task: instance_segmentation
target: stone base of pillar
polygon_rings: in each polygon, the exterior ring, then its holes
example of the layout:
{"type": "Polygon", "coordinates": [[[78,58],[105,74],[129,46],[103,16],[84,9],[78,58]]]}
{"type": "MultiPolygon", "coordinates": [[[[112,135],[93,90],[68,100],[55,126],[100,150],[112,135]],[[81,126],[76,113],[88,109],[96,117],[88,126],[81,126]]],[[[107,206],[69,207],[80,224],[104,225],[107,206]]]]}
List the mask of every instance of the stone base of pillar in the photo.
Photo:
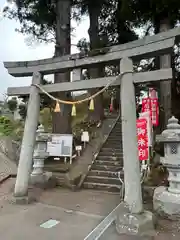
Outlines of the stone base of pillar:
{"type": "Polygon", "coordinates": [[[156,188],[154,192],[153,201],[153,205],[154,209],[160,216],[173,220],[179,220],[180,218],[180,194],[175,194],[168,191],[166,187],[161,186],[157,188],[156,188]]]}
{"type": "Polygon", "coordinates": [[[152,213],[148,211],[144,211],[140,214],[135,214],[130,212],[128,207],[125,203],[121,203],[123,204],[119,207],[117,214],[116,223],[116,229],[119,235],[134,235],[138,237],[150,237],[154,236],[155,232],[154,227],[155,223],[155,219],[153,214],[152,213]]]}
{"type": "Polygon", "coordinates": [[[9,203],[13,204],[24,205],[30,204],[37,201],[36,200],[34,197],[26,196],[12,196],[9,200],[8,198],[9,202],[9,203]]]}
{"type": "Polygon", "coordinates": [[[56,186],[57,185],[56,183],[56,179],[54,178],[53,177],[51,172],[46,172],[40,175],[36,175],[32,174],[31,173],[30,184],[39,188],[45,189],[50,188],[52,188],[56,186]]]}

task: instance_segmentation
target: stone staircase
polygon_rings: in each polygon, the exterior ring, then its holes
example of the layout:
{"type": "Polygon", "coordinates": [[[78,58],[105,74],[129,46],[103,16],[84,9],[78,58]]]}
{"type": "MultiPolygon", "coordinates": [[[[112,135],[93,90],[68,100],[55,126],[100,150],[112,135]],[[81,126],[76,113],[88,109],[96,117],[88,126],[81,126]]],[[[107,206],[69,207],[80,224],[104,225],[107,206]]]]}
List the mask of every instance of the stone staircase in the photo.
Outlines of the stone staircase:
{"type": "Polygon", "coordinates": [[[120,120],[118,120],[105,143],[103,145],[99,153],[91,167],[91,168],[83,184],[83,187],[87,189],[91,189],[102,190],[112,192],[119,192],[121,187],[121,185],[120,181],[118,177],[118,172],[121,172],[121,177],[123,173],[122,168],[123,170],[123,162],[122,141],[122,137],[121,124],[120,120]]]}
{"type": "Polygon", "coordinates": [[[116,120],[118,116],[118,113],[115,113],[111,114],[107,113],[105,119],[102,123],[101,127],[97,128],[97,135],[98,136],[93,139],[91,139],[90,144],[87,144],[86,148],[81,156],[73,161],[73,164],[71,165],[70,166],[69,162],[65,165],[63,159],[59,161],[54,161],[53,158],[45,161],[44,171],[47,172],[52,172],[53,176],[56,180],[57,186],[66,187],[71,187],[73,188],[78,185],[78,182],[82,175],[86,175],[87,172],[90,164],[92,163],[92,158],[94,154],[95,149],[97,146],[97,150],[101,145],[102,139],[107,135],[108,135],[111,130],[111,126],[113,125],[116,120]]]}

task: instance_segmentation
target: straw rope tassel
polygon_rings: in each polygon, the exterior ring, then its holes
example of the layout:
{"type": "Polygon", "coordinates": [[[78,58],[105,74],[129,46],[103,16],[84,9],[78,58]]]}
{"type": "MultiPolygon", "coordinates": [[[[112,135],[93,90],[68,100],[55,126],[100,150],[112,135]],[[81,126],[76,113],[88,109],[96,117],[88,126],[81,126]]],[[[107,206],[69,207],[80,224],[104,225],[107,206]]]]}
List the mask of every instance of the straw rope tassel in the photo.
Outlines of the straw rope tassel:
{"type": "Polygon", "coordinates": [[[72,109],[72,113],[74,117],[76,114],[76,108],[75,104],[79,104],[84,102],[91,101],[90,104],[89,109],[91,108],[93,109],[94,100],[93,99],[105,91],[111,84],[117,80],[117,79],[122,78],[123,75],[129,73],[133,73],[133,71],[126,71],[128,72],[123,72],[118,75],[113,81],[108,82],[106,86],[105,86],[100,90],[91,96],[84,99],[72,102],[73,101],[68,101],[60,99],[59,99],[55,97],[49,93],[40,85],[36,84],[32,84],[32,85],[37,87],[38,89],[52,100],[56,101],[56,106],[54,110],[54,112],[60,112],[60,103],[63,104],[73,105],[72,109]]]}
{"type": "Polygon", "coordinates": [[[60,107],[60,105],[58,101],[56,101],[56,105],[54,111],[56,113],[61,112],[60,107]]]}
{"type": "Polygon", "coordinates": [[[92,110],[93,112],[94,108],[94,99],[91,99],[90,101],[89,110],[92,110]]]}
{"type": "Polygon", "coordinates": [[[72,109],[71,116],[76,116],[76,108],[75,104],[73,104],[72,109]]]}

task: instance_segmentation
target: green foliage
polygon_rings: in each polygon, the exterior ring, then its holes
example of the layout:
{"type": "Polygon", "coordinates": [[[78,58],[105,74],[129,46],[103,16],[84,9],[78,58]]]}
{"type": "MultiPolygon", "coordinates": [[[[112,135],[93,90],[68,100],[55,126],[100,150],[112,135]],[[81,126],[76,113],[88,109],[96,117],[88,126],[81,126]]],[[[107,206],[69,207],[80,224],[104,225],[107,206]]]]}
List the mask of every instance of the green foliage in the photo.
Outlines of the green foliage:
{"type": "MultiPolygon", "coordinates": [[[[133,40],[136,36],[134,33],[132,36],[132,26],[141,26],[150,21],[154,24],[158,20],[164,18],[169,18],[174,25],[180,18],[180,0],[101,0],[97,1],[87,0],[71,0],[72,8],[72,16],[76,19],[80,19],[81,15],[85,14],[89,14],[89,10],[100,8],[100,14],[99,18],[100,28],[99,36],[107,37],[110,42],[118,43],[122,43],[133,40]],[[105,35],[107,31],[108,35],[105,35]]],[[[29,35],[40,41],[53,42],[55,41],[56,18],[56,5],[50,0],[41,0],[37,1],[33,0],[16,0],[16,7],[12,9],[8,8],[4,9],[5,15],[11,19],[15,19],[19,21],[21,25],[20,29],[18,31],[24,34],[29,35]]]]}
{"type": "MultiPolygon", "coordinates": [[[[93,37],[93,46],[97,47],[102,47],[117,44],[122,44],[134,40],[138,38],[134,31],[134,27],[142,27],[145,29],[145,33],[149,34],[149,29],[154,28],[155,33],[159,32],[160,21],[166,18],[170,20],[172,27],[180,18],[180,0],[100,0],[96,1],[90,0],[70,0],[72,5],[73,12],[72,15],[75,19],[80,20],[81,16],[85,14],[90,16],[90,29],[89,33],[91,34],[90,43],[84,39],[80,40],[77,46],[83,54],[88,54],[91,45],[92,50],[92,28],[93,20],[92,15],[96,10],[96,17],[98,14],[98,27],[94,32],[96,36],[93,37]]],[[[7,17],[15,19],[19,21],[21,26],[19,30],[22,33],[28,35],[32,35],[35,39],[40,41],[51,42],[55,40],[56,20],[56,6],[55,1],[47,0],[46,1],[42,0],[37,1],[33,0],[16,0],[16,7],[12,10],[7,8],[5,11],[7,17]]],[[[105,75],[113,75],[119,73],[119,66],[107,66],[105,75]]],[[[153,69],[157,67],[155,61],[150,61],[145,65],[141,66],[141,70],[153,69]]],[[[51,107],[51,101],[43,95],[41,103],[41,110],[45,107],[51,107]]],[[[136,94],[138,98],[140,94],[140,90],[147,86],[142,85],[137,88],[136,94]]],[[[175,59],[175,64],[179,63],[179,51],[175,59]]],[[[87,70],[84,75],[84,79],[89,78],[89,74],[87,70]]],[[[140,69],[140,64],[138,63],[135,70],[140,69]]],[[[28,102],[26,96],[24,102],[28,102]]],[[[25,113],[25,108],[21,111],[25,113]]],[[[27,114],[21,114],[24,116],[27,114]]]]}
{"type": "Polygon", "coordinates": [[[130,6],[132,10],[132,14],[134,11],[134,19],[138,25],[144,23],[148,22],[146,21],[151,21],[154,23],[157,21],[167,18],[170,20],[172,25],[174,25],[180,18],[180,1],[176,0],[135,0],[131,0],[130,6]]]}
{"type": "Polygon", "coordinates": [[[0,131],[1,135],[3,135],[7,136],[11,134],[13,130],[12,122],[13,121],[8,118],[4,116],[1,116],[0,119],[0,131]]]}
{"type": "Polygon", "coordinates": [[[5,116],[1,116],[0,119],[0,136],[11,136],[14,140],[21,141],[22,139],[23,131],[24,127],[22,122],[20,121],[14,121],[14,120],[9,118],[5,116]]]}
{"type": "Polygon", "coordinates": [[[42,42],[54,42],[55,38],[55,36],[56,18],[55,9],[53,4],[51,4],[51,0],[45,0],[47,1],[41,0],[37,1],[33,0],[17,0],[15,1],[16,7],[12,9],[7,7],[4,9],[5,15],[6,16],[11,19],[15,19],[19,21],[21,25],[20,28],[15,30],[23,34],[32,36],[33,39],[42,42]]]}
{"type": "Polygon", "coordinates": [[[52,116],[51,112],[49,108],[45,108],[41,110],[40,115],[40,124],[41,122],[44,127],[45,131],[49,131],[50,127],[51,129],[52,123],[52,116]]]}
{"type": "MultiPolygon", "coordinates": [[[[19,113],[23,120],[25,120],[27,113],[27,107],[29,96],[25,95],[26,96],[21,96],[21,99],[23,103],[22,102],[19,106],[19,113]]],[[[51,108],[52,102],[52,101],[49,97],[44,94],[42,94],[41,97],[40,108],[41,110],[45,108],[51,108]]],[[[53,82],[50,82],[45,79],[42,80],[42,85],[50,84],[53,82]]]]}

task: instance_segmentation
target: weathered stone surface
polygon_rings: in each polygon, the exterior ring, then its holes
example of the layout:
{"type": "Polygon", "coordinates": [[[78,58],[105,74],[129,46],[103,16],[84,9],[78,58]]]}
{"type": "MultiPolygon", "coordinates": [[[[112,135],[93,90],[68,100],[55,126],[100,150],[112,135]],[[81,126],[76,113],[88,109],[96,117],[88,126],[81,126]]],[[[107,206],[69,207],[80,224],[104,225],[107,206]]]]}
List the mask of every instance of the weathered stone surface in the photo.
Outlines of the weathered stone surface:
{"type": "Polygon", "coordinates": [[[18,164],[19,157],[20,153],[20,144],[17,142],[13,141],[12,137],[4,136],[0,138],[0,152],[2,152],[4,154],[11,160],[17,164],[18,164]]]}
{"type": "Polygon", "coordinates": [[[7,200],[9,200],[9,203],[14,204],[21,205],[25,205],[30,204],[36,201],[36,198],[28,195],[26,196],[21,196],[23,197],[17,196],[13,196],[7,200]]]}
{"type": "Polygon", "coordinates": [[[155,233],[154,229],[155,219],[152,213],[148,211],[143,211],[142,213],[138,214],[132,214],[129,209],[126,203],[122,203],[119,208],[117,214],[116,223],[116,227],[117,231],[121,236],[121,234],[134,235],[141,237],[144,236],[153,236],[155,233]]]}
{"type": "Polygon", "coordinates": [[[17,165],[12,161],[5,155],[1,152],[0,153],[0,174],[1,178],[0,179],[2,182],[5,177],[6,179],[8,175],[13,176],[15,176],[17,173],[17,165]]]}
{"type": "Polygon", "coordinates": [[[154,190],[153,202],[154,210],[161,216],[173,220],[180,219],[180,194],[176,194],[168,192],[167,188],[162,186],[159,187],[154,190]]]}
{"type": "Polygon", "coordinates": [[[84,188],[89,189],[101,190],[107,192],[117,192],[119,193],[121,189],[121,185],[120,184],[118,185],[113,184],[101,183],[85,182],[84,183],[84,188]]]}
{"type": "Polygon", "coordinates": [[[35,186],[36,187],[44,189],[53,188],[57,185],[57,181],[56,178],[53,177],[52,173],[48,172],[46,172],[42,175],[31,175],[30,182],[30,184],[35,186]]]}

